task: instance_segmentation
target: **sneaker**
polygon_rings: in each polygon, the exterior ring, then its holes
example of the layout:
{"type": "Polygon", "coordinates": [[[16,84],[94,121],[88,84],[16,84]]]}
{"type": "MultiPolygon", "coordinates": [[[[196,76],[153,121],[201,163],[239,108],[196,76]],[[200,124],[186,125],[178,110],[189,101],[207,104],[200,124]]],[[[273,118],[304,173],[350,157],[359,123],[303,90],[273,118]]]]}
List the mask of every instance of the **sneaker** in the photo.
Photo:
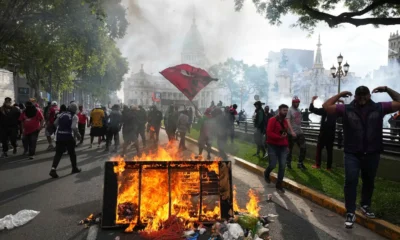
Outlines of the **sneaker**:
{"type": "Polygon", "coordinates": [[[298,164],[298,168],[304,170],[306,170],[307,169],[304,164],[298,164]]]}
{"type": "Polygon", "coordinates": [[[22,155],[24,156],[28,154],[28,151],[26,150],[25,149],[22,155]]]}
{"type": "Polygon", "coordinates": [[[364,215],[367,217],[372,219],[375,218],[375,214],[373,213],[368,205],[365,205],[360,208],[364,215]]]}
{"type": "Polygon", "coordinates": [[[266,159],[268,157],[268,153],[267,152],[265,153],[263,158],[266,159]]]}
{"type": "Polygon", "coordinates": [[[58,178],[59,177],[55,169],[52,169],[49,174],[52,178],[58,178]]]}
{"type": "Polygon", "coordinates": [[[13,150],[13,154],[16,154],[17,153],[17,149],[16,146],[13,150]]]}
{"type": "Polygon", "coordinates": [[[267,171],[266,169],[264,172],[264,177],[265,181],[269,184],[271,183],[270,176],[270,175],[267,171]]]}
{"type": "Polygon", "coordinates": [[[277,184],[276,186],[276,190],[280,193],[285,193],[285,191],[281,184],[277,184]]]}
{"type": "Polygon", "coordinates": [[[80,173],[81,171],[81,169],[77,168],[74,169],[73,168],[71,174],[80,173]]]}
{"type": "Polygon", "coordinates": [[[35,159],[34,158],[33,154],[32,156],[29,156],[30,161],[31,160],[35,159]]]}
{"type": "Polygon", "coordinates": [[[315,169],[319,169],[322,168],[318,165],[313,165],[312,168],[315,169]]]}
{"type": "Polygon", "coordinates": [[[9,155],[5,152],[3,152],[1,156],[1,158],[7,158],[8,156],[9,155]]]}
{"type": "Polygon", "coordinates": [[[347,213],[346,216],[345,227],[349,229],[353,228],[354,222],[355,224],[356,216],[356,215],[352,213],[347,213]]]}
{"type": "Polygon", "coordinates": [[[53,145],[49,145],[47,149],[49,152],[49,150],[53,150],[54,148],[54,146],[53,145]]]}
{"type": "Polygon", "coordinates": [[[89,147],[90,150],[93,146],[93,144],[90,144],[89,147]]]}
{"type": "Polygon", "coordinates": [[[287,164],[287,166],[286,167],[291,170],[292,170],[292,168],[291,164],[287,164]]]}

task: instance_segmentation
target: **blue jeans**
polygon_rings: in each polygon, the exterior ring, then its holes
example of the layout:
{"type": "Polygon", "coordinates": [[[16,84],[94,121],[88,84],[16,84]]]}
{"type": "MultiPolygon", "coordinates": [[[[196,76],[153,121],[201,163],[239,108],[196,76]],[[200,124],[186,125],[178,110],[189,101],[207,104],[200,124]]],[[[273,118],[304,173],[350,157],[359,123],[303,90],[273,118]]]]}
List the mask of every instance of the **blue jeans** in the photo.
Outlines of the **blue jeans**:
{"type": "Polygon", "coordinates": [[[288,147],[286,146],[280,146],[269,144],[268,147],[269,161],[269,165],[266,170],[266,174],[268,174],[269,175],[276,166],[277,163],[279,163],[278,176],[278,182],[282,182],[284,177],[286,162],[288,151],[288,147]]]}
{"type": "Polygon", "coordinates": [[[344,159],[345,167],[345,184],[344,188],[345,202],[345,206],[348,213],[355,213],[356,207],[357,188],[358,184],[359,176],[361,170],[362,187],[361,202],[361,206],[367,205],[370,206],[371,204],[371,200],[374,188],[374,183],[379,163],[380,157],[380,153],[370,154],[357,154],[345,153],[344,159]]]}

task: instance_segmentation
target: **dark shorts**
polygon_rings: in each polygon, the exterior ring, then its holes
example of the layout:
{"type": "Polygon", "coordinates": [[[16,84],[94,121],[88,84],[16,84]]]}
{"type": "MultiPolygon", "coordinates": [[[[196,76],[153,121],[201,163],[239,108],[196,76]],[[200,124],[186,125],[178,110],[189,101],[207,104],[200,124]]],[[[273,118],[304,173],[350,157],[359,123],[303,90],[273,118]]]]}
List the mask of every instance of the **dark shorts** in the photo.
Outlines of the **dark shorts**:
{"type": "Polygon", "coordinates": [[[138,137],[136,132],[134,131],[130,131],[128,132],[123,132],[123,138],[124,142],[133,142],[137,141],[138,137]]]}
{"type": "Polygon", "coordinates": [[[45,130],[45,134],[47,138],[48,137],[51,136],[55,133],[56,129],[55,125],[51,124],[52,125],[47,125],[45,130]]]}
{"type": "Polygon", "coordinates": [[[105,128],[99,127],[92,127],[90,131],[90,136],[97,137],[103,136],[105,134],[104,129],[105,128]]]}

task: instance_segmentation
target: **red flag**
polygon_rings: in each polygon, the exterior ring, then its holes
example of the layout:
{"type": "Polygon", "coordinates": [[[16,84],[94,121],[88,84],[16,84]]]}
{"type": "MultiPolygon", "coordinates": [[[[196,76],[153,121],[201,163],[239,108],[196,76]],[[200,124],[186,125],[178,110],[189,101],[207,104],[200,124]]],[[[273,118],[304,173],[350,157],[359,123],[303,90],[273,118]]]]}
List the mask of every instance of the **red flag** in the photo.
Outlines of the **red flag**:
{"type": "Polygon", "coordinates": [[[158,95],[157,97],[158,93],[157,94],[153,92],[152,94],[152,98],[153,102],[160,102],[161,100],[159,97],[158,95]]]}
{"type": "Polygon", "coordinates": [[[218,80],[211,77],[205,70],[191,66],[187,64],[183,64],[168,68],[160,72],[163,76],[179,89],[191,102],[195,96],[205,87],[212,81],[218,80]]]}

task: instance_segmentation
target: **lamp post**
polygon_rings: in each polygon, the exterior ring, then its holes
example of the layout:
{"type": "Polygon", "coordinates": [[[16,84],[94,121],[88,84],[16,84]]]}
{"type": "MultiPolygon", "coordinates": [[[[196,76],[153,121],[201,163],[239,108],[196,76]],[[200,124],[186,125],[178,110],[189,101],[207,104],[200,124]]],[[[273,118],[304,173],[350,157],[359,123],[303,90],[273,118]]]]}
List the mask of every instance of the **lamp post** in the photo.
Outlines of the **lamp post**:
{"type": "Polygon", "coordinates": [[[331,69],[331,73],[333,77],[334,78],[338,78],[338,93],[340,93],[340,90],[341,78],[347,76],[349,69],[350,65],[346,62],[343,66],[341,65],[343,61],[343,57],[341,54],[337,57],[338,65],[338,69],[336,69],[334,65],[333,65],[331,69]]]}
{"type": "Polygon", "coordinates": [[[244,89],[245,91],[243,84],[240,89],[241,93],[241,110],[243,110],[243,95],[244,89]]]}

